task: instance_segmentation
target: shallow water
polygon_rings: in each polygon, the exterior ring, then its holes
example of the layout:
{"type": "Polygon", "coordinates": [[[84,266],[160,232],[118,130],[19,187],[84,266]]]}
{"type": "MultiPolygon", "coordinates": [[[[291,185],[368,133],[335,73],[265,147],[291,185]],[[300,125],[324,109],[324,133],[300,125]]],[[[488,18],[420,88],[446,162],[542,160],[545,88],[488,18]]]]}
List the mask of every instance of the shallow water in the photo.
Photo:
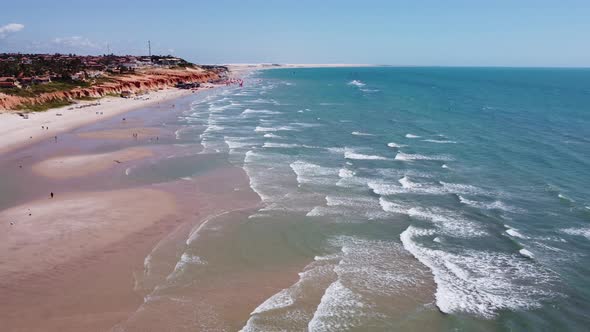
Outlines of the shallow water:
{"type": "MultiPolygon", "coordinates": [[[[178,141],[201,141],[204,154],[215,154],[246,171],[252,188],[263,199],[261,210],[221,216],[203,227],[203,234],[185,244],[174,272],[161,284],[167,297],[183,294],[183,307],[196,315],[185,325],[220,330],[296,330],[331,331],[354,330],[582,330],[589,324],[590,202],[587,182],[590,159],[590,71],[578,69],[437,68],[335,68],[329,69],[281,69],[258,72],[249,77],[244,88],[227,88],[200,98],[179,119],[178,141]],[[194,302],[204,282],[234,281],[244,277],[243,291],[263,289],[228,310],[226,301],[194,302]],[[261,277],[278,280],[265,286],[261,277]]],[[[178,172],[191,176],[188,158],[180,164],[178,172]]]]}

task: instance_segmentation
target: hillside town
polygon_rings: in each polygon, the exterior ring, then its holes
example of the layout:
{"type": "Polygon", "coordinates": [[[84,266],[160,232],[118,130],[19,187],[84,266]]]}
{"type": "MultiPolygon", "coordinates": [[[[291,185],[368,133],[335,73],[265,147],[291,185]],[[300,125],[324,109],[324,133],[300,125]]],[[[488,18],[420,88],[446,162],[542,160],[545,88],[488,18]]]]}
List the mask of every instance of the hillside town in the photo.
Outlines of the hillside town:
{"type": "Polygon", "coordinates": [[[181,89],[195,89],[204,83],[225,83],[228,79],[228,68],[223,66],[196,65],[179,57],[154,55],[148,56],[87,55],[61,54],[38,54],[0,53],[0,109],[11,110],[43,110],[70,104],[80,99],[94,99],[109,95],[127,98],[150,91],[173,87],[181,89]]]}
{"type": "Polygon", "coordinates": [[[102,77],[108,74],[117,74],[132,73],[139,69],[162,68],[193,68],[195,65],[183,59],[171,56],[133,56],[129,55],[123,56],[109,55],[91,56],[85,56],[69,54],[29,54],[1,53],[0,58],[0,88],[8,89],[13,88],[22,88],[33,85],[44,84],[54,81],[64,81],[81,82],[102,77]]]}

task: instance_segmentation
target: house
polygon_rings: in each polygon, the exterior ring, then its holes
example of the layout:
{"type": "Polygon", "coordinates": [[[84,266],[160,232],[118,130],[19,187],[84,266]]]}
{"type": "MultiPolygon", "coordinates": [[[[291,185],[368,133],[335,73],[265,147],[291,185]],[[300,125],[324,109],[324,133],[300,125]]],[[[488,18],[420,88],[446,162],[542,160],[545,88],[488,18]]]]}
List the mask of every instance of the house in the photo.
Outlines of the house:
{"type": "Polygon", "coordinates": [[[86,74],[87,78],[97,78],[103,76],[104,72],[100,70],[89,70],[85,72],[87,73],[86,74]]]}
{"type": "Polygon", "coordinates": [[[182,59],[176,58],[162,58],[158,60],[158,63],[162,65],[175,66],[181,63],[182,61],[182,59]]]}
{"type": "Polygon", "coordinates": [[[22,86],[28,86],[33,84],[33,78],[31,77],[19,77],[18,80],[22,86]]]}
{"type": "Polygon", "coordinates": [[[47,76],[36,76],[32,78],[32,83],[35,84],[45,84],[51,82],[51,79],[49,75],[45,75],[47,76]]]}
{"type": "Polygon", "coordinates": [[[0,77],[0,88],[13,88],[17,87],[16,83],[16,79],[12,77],[0,77]]]}
{"type": "Polygon", "coordinates": [[[137,70],[137,64],[132,62],[124,62],[126,63],[121,63],[119,66],[120,70],[125,71],[135,71],[136,68],[137,70]]]}
{"type": "Polygon", "coordinates": [[[75,73],[70,76],[71,79],[75,81],[84,81],[86,79],[86,75],[85,72],[81,71],[76,73],[75,73]]]}

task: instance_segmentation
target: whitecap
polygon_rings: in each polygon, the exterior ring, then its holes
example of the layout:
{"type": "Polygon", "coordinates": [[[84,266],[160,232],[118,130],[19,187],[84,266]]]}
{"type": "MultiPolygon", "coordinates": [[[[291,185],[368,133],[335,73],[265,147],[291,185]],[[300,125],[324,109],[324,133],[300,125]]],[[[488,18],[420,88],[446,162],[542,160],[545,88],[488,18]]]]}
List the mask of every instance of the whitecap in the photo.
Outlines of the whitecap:
{"type": "Polygon", "coordinates": [[[405,135],[406,138],[413,138],[411,139],[416,138],[420,138],[421,136],[416,135],[408,133],[408,134],[405,135]]]}
{"type": "Polygon", "coordinates": [[[508,228],[506,231],[506,233],[512,237],[520,238],[523,239],[527,239],[527,237],[522,234],[517,230],[513,228],[508,228]]]}
{"type": "Polygon", "coordinates": [[[355,174],[355,172],[351,170],[345,168],[341,168],[339,171],[339,174],[338,174],[340,178],[350,178],[354,176],[355,174]]]}
{"type": "Polygon", "coordinates": [[[265,148],[293,148],[302,147],[298,144],[280,143],[279,143],[265,142],[263,146],[265,148]]]}
{"type": "Polygon", "coordinates": [[[457,313],[462,312],[492,319],[498,311],[507,310],[521,310],[539,308],[543,301],[558,295],[550,289],[558,281],[557,276],[550,271],[544,269],[533,261],[522,256],[488,251],[465,250],[459,253],[454,253],[427,248],[417,242],[415,238],[434,235],[434,231],[410,226],[399,236],[405,248],[432,271],[437,286],[436,295],[436,304],[443,313],[457,313]]]}
{"type": "Polygon", "coordinates": [[[345,149],[344,156],[346,159],[359,160],[392,160],[390,159],[382,156],[376,155],[370,155],[359,153],[356,152],[350,149],[345,149]]]}
{"type": "Polygon", "coordinates": [[[395,160],[404,161],[427,160],[425,161],[450,161],[453,159],[448,156],[442,155],[435,155],[431,156],[418,154],[407,154],[400,151],[401,152],[396,153],[395,160]]]}
{"type": "Polygon", "coordinates": [[[577,236],[582,236],[588,239],[590,239],[590,227],[588,228],[569,228],[561,229],[560,231],[567,234],[577,236]]]}
{"type": "Polygon", "coordinates": [[[254,131],[257,132],[266,132],[285,131],[291,131],[295,130],[294,128],[289,126],[269,127],[257,126],[254,131]]]}
{"type": "Polygon", "coordinates": [[[441,144],[454,144],[458,143],[456,141],[446,140],[438,140],[430,139],[426,139],[422,141],[427,142],[441,144]]]}
{"type": "Polygon", "coordinates": [[[255,114],[272,115],[280,114],[280,112],[267,110],[257,110],[246,108],[241,114],[242,116],[246,116],[255,114]]]}
{"type": "Polygon", "coordinates": [[[528,250],[523,248],[524,249],[520,249],[519,252],[522,255],[528,258],[534,259],[534,254],[528,250]]]}
{"type": "Polygon", "coordinates": [[[337,181],[336,177],[338,176],[339,170],[334,168],[326,167],[311,163],[303,161],[298,160],[290,164],[291,169],[293,170],[297,177],[297,182],[300,184],[333,184],[337,181]]]}
{"type": "Polygon", "coordinates": [[[392,142],[391,142],[387,144],[388,147],[395,148],[399,148],[407,146],[405,145],[400,145],[396,143],[392,142]]]}
{"type": "Polygon", "coordinates": [[[366,133],[358,131],[353,131],[351,134],[355,136],[375,136],[374,134],[366,133]]]}
{"type": "Polygon", "coordinates": [[[364,87],[366,84],[359,80],[353,80],[349,82],[348,81],[348,85],[350,85],[360,87],[364,87]]]}
{"type": "Polygon", "coordinates": [[[264,134],[263,137],[268,138],[272,138],[281,139],[282,137],[278,135],[271,133],[266,133],[268,134],[264,134]]]}
{"type": "Polygon", "coordinates": [[[477,208],[481,209],[494,210],[502,210],[508,212],[522,212],[522,210],[511,206],[506,205],[505,203],[499,200],[494,201],[490,202],[483,202],[469,199],[462,196],[458,194],[458,197],[461,203],[477,208]]]}

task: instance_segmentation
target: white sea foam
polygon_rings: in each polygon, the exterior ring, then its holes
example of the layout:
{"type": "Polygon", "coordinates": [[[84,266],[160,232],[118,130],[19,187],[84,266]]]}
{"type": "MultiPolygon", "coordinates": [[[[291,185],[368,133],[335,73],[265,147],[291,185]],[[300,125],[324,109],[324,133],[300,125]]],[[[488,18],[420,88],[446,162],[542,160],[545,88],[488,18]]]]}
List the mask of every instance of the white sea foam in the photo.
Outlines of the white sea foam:
{"type": "Polygon", "coordinates": [[[403,203],[393,202],[380,197],[379,202],[383,210],[387,212],[407,215],[411,217],[432,222],[438,229],[442,233],[449,236],[465,238],[480,237],[487,235],[487,233],[480,225],[465,218],[461,215],[455,212],[437,207],[432,207],[426,208],[408,205],[408,203],[403,203]]]}
{"type": "Polygon", "coordinates": [[[280,291],[266,300],[255,309],[251,314],[251,316],[241,331],[266,331],[276,329],[277,325],[284,325],[294,328],[303,329],[313,317],[313,312],[303,304],[303,306],[299,305],[298,301],[304,300],[308,294],[314,294],[325,289],[333,280],[335,276],[333,260],[339,260],[339,255],[317,256],[315,261],[305,267],[304,271],[299,274],[299,280],[291,286],[280,291]]]}
{"type": "Polygon", "coordinates": [[[448,169],[449,168],[447,164],[443,164],[441,167],[441,168],[448,169]]]}
{"type": "Polygon", "coordinates": [[[571,235],[578,236],[582,236],[588,239],[590,239],[590,227],[586,228],[569,228],[561,229],[561,232],[571,235]]]}
{"type": "Polygon", "coordinates": [[[420,138],[421,136],[416,135],[408,133],[408,134],[405,135],[406,138],[413,138],[411,139],[416,138],[420,138]]]}
{"type": "Polygon", "coordinates": [[[266,132],[285,131],[293,131],[296,129],[290,126],[285,126],[271,127],[257,126],[254,131],[257,132],[266,132]]]}
{"type": "Polygon", "coordinates": [[[451,193],[459,195],[460,194],[485,195],[492,196],[500,196],[505,194],[498,192],[492,192],[472,185],[455,183],[450,183],[442,181],[438,182],[443,186],[443,190],[448,193],[451,193]]]}
{"type": "Polygon", "coordinates": [[[508,228],[506,231],[506,233],[512,237],[523,239],[527,239],[527,237],[522,234],[517,230],[513,228],[508,228]]]}
{"type": "Polygon", "coordinates": [[[281,143],[265,142],[263,146],[265,148],[295,148],[302,147],[298,144],[281,143]]]}
{"type": "Polygon", "coordinates": [[[308,325],[308,331],[337,331],[346,330],[358,327],[354,322],[357,322],[364,306],[361,297],[343,285],[341,281],[337,280],[328,287],[323,295],[314,315],[308,325]],[[351,316],[356,316],[354,320],[351,316]]]}
{"type": "Polygon", "coordinates": [[[181,256],[174,268],[173,272],[167,277],[168,280],[173,278],[177,276],[189,265],[203,265],[207,264],[207,262],[201,258],[201,257],[189,254],[185,252],[181,256]]]}
{"type": "Polygon", "coordinates": [[[280,114],[280,112],[268,110],[257,110],[246,108],[241,114],[242,116],[246,116],[259,114],[266,115],[273,115],[280,114]]]}
{"type": "Polygon", "coordinates": [[[353,150],[346,148],[344,152],[344,156],[346,159],[359,160],[389,160],[391,159],[382,156],[376,155],[372,155],[364,154],[356,152],[353,150]]]}
{"type": "Polygon", "coordinates": [[[291,294],[291,289],[283,289],[278,293],[274,295],[268,299],[256,308],[251,314],[252,315],[258,314],[260,313],[287,307],[294,303],[294,299],[291,294]]]}
{"type": "Polygon", "coordinates": [[[428,278],[427,268],[418,263],[399,244],[389,241],[370,240],[348,236],[338,236],[330,239],[327,244],[340,252],[315,257],[313,262],[304,269],[296,283],[274,295],[256,308],[242,331],[279,330],[285,329],[292,330],[326,331],[355,329],[366,330],[366,322],[378,318],[383,321],[384,316],[376,311],[376,300],[402,296],[408,296],[428,278]],[[318,306],[314,307],[308,304],[320,302],[318,306]]]}
{"type": "Polygon", "coordinates": [[[388,147],[395,148],[399,148],[404,147],[407,145],[402,145],[392,142],[391,142],[387,144],[388,147]]]}
{"type": "MultiPolygon", "coordinates": [[[[421,284],[427,276],[427,270],[415,261],[400,245],[390,241],[367,240],[362,238],[347,236],[339,236],[328,241],[333,245],[341,247],[342,257],[334,270],[338,277],[325,291],[313,316],[308,325],[308,331],[372,330],[366,325],[369,320],[374,324],[385,319],[385,316],[378,312],[376,302],[380,300],[409,296],[421,284]]],[[[386,330],[385,326],[372,325],[374,330],[386,330]]]]}
{"type": "Polygon", "coordinates": [[[438,140],[430,139],[426,139],[422,141],[427,142],[441,144],[454,144],[458,143],[456,141],[446,140],[438,140]]]}
{"type": "Polygon", "coordinates": [[[338,174],[340,178],[350,178],[354,176],[355,174],[355,172],[349,169],[345,168],[341,168],[338,174]]]}
{"type": "Polygon", "coordinates": [[[225,136],[224,139],[225,143],[227,144],[230,149],[250,148],[256,145],[255,143],[241,138],[235,137],[229,137],[225,136]]]}
{"type": "Polygon", "coordinates": [[[523,248],[524,249],[520,249],[519,252],[522,255],[529,258],[534,259],[534,254],[528,250],[523,248]]]}
{"type": "Polygon", "coordinates": [[[374,134],[366,133],[358,131],[353,131],[351,134],[355,136],[375,136],[374,134]]]}
{"type": "Polygon", "coordinates": [[[448,194],[478,194],[482,195],[489,194],[494,194],[474,186],[462,184],[448,183],[440,181],[438,184],[434,183],[420,183],[412,181],[408,176],[405,176],[397,181],[402,185],[371,181],[367,183],[369,187],[375,194],[382,195],[411,194],[441,195],[448,194]]]}
{"type": "Polygon", "coordinates": [[[339,170],[334,168],[326,167],[303,161],[298,160],[290,164],[290,166],[297,176],[297,180],[299,184],[334,184],[337,180],[339,170]]]}
{"type": "Polygon", "coordinates": [[[361,88],[359,87],[364,87],[366,84],[359,80],[353,80],[348,83],[348,85],[350,85],[355,86],[361,88]]]}
{"type": "Polygon", "coordinates": [[[268,138],[272,138],[281,139],[282,137],[278,135],[271,133],[267,133],[266,135],[265,133],[263,137],[268,138]]]}
{"type": "Polygon", "coordinates": [[[559,193],[558,195],[558,199],[559,198],[562,200],[566,201],[570,203],[576,203],[574,202],[576,201],[571,198],[563,194],[559,193]]]}
{"type": "Polygon", "coordinates": [[[335,217],[337,222],[353,222],[356,220],[363,221],[386,217],[380,208],[378,201],[375,198],[359,196],[330,195],[326,196],[326,206],[316,206],[307,213],[306,216],[311,217],[335,217]]]}
{"type": "Polygon", "coordinates": [[[461,203],[477,208],[481,209],[494,210],[501,210],[509,212],[522,212],[522,210],[508,205],[503,202],[499,200],[494,201],[490,202],[484,202],[473,200],[471,200],[460,195],[457,195],[461,203]]]}
{"type": "Polygon", "coordinates": [[[400,151],[396,154],[395,159],[395,160],[406,161],[425,160],[434,161],[451,161],[452,159],[451,157],[443,155],[432,155],[432,156],[417,154],[407,154],[400,151]]]}
{"type": "Polygon", "coordinates": [[[430,249],[419,243],[417,238],[434,235],[434,231],[409,226],[400,236],[402,242],[405,248],[432,271],[437,286],[436,295],[436,304],[443,313],[456,313],[460,312],[477,315],[486,318],[493,318],[499,310],[518,310],[531,309],[540,307],[542,301],[557,296],[551,290],[552,286],[557,280],[557,276],[528,259],[521,256],[487,251],[465,250],[459,253],[453,253],[440,250],[430,249]]]}

